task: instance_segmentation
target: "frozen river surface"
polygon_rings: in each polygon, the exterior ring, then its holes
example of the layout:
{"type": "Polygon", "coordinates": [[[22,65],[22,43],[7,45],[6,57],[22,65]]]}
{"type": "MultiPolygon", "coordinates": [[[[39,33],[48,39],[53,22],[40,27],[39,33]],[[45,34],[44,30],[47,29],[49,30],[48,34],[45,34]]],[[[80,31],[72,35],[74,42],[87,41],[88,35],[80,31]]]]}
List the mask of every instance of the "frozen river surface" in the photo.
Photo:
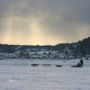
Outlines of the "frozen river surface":
{"type": "Polygon", "coordinates": [[[72,60],[68,61],[54,60],[1,60],[0,63],[0,90],[90,90],[90,61],[85,61],[84,67],[82,68],[72,68],[71,65],[77,64],[78,60],[74,61],[72,60]],[[54,65],[59,64],[63,65],[63,67],[57,67],[54,65]],[[39,66],[31,66],[31,64],[39,64],[39,66]]]}

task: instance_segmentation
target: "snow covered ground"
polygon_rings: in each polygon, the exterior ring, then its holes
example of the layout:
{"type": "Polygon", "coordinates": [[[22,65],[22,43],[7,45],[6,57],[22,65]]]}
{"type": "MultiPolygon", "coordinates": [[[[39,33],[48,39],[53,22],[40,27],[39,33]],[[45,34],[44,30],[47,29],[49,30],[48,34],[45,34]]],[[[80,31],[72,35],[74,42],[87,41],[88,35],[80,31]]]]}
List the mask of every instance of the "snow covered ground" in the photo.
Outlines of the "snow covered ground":
{"type": "Polygon", "coordinates": [[[78,60],[46,60],[17,60],[13,59],[15,60],[1,60],[0,63],[0,90],[90,90],[90,61],[84,61],[84,63],[85,63],[83,68],[72,68],[71,65],[77,64],[78,60]],[[57,67],[54,65],[59,64],[64,66],[62,67],[57,67]],[[34,66],[36,67],[31,66],[31,64],[39,64],[39,66],[34,66]],[[44,65],[47,64],[46,66],[44,65]]]}

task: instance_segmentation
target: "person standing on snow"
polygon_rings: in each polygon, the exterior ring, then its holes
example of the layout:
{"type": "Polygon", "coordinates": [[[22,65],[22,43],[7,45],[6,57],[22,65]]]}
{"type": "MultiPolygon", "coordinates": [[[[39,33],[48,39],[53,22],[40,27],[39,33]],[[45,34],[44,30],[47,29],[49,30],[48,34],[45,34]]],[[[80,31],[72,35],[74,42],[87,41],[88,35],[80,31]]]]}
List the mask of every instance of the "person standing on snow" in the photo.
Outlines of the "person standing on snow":
{"type": "Polygon", "coordinates": [[[79,63],[81,66],[82,68],[83,66],[83,60],[81,59],[79,63]]]}

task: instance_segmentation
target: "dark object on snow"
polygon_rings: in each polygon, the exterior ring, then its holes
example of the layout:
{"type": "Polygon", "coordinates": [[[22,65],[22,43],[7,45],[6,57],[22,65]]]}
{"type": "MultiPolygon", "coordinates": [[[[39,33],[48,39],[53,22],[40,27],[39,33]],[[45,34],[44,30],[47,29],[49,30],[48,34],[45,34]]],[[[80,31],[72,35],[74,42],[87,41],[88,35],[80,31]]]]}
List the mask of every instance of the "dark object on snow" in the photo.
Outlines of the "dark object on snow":
{"type": "Polygon", "coordinates": [[[51,66],[51,64],[42,64],[42,66],[51,66]]]}
{"type": "Polygon", "coordinates": [[[71,67],[83,67],[83,60],[81,59],[79,63],[76,65],[71,67]]]}
{"type": "Polygon", "coordinates": [[[32,64],[30,65],[34,67],[39,66],[39,64],[32,64]]]}
{"type": "Polygon", "coordinates": [[[56,67],[64,67],[61,65],[56,65],[56,67]]]}
{"type": "Polygon", "coordinates": [[[81,58],[80,63],[81,67],[83,67],[83,60],[81,58]]]}
{"type": "Polygon", "coordinates": [[[79,65],[74,65],[76,66],[71,66],[74,67],[82,67],[79,65]]]}

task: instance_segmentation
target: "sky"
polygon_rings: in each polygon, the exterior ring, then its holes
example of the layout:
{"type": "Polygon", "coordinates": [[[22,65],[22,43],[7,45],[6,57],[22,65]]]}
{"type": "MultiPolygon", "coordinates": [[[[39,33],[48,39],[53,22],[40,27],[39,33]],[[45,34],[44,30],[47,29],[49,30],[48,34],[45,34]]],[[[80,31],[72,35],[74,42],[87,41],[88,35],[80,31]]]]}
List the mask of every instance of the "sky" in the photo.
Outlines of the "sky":
{"type": "Polygon", "coordinates": [[[7,44],[11,44],[30,45],[54,45],[60,43],[65,43],[70,42],[68,43],[79,41],[77,40],[82,40],[82,39],[90,36],[90,0],[0,0],[0,43],[7,44]]]}

